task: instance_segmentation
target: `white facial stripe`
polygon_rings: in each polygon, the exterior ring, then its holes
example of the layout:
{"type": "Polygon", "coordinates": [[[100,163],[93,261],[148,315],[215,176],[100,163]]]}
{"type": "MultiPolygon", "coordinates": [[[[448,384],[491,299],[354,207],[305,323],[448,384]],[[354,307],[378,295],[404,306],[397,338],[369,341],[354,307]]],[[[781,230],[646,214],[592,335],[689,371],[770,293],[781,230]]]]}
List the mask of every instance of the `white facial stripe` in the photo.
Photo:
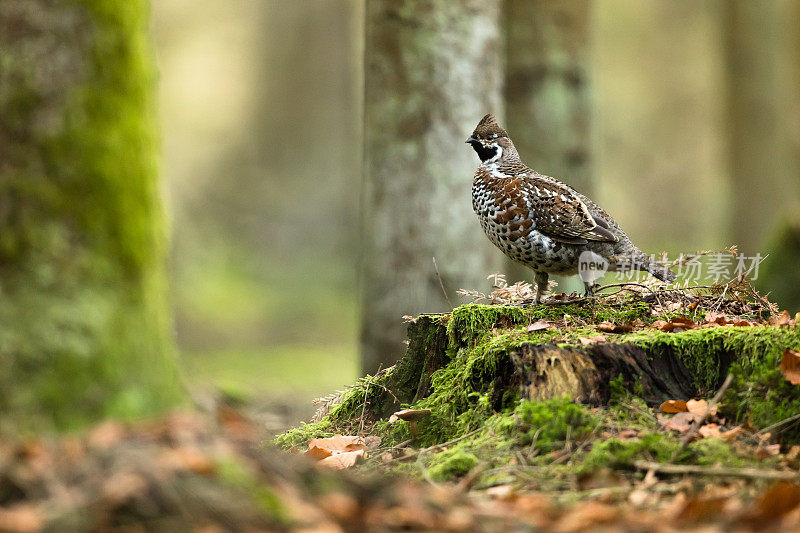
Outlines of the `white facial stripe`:
{"type": "Polygon", "coordinates": [[[487,164],[497,163],[502,156],[503,155],[503,151],[502,147],[496,144],[492,145],[496,148],[496,155],[490,159],[484,162],[487,164]]]}

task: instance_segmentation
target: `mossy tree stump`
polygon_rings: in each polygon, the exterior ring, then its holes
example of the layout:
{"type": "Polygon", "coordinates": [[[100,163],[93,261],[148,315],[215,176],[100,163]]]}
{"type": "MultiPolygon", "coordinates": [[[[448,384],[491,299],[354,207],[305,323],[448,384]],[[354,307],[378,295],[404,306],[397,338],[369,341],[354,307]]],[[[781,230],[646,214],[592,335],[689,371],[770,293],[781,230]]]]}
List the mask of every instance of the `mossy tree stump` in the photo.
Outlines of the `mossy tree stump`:
{"type": "Polygon", "coordinates": [[[600,407],[621,394],[634,394],[653,406],[668,399],[687,399],[713,395],[730,372],[735,378],[724,398],[723,411],[733,420],[750,423],[755,427],[764,427],[800,411],[800,388],[784,380],[778,367],[784,349],[800,347],[798,328],[763,325],[744,327],[712,327],[669,333],[650,328],[623,334],[600,333],[595,325],[604,321],[624,323],[634,320],[653,322],[652,307],[638,299],[629,303],[615,308],[597,307],[587,303],[526,308],[469,304],[455,309],[451,315],[422,315],[408,325],[409,345],[405,356],[393,367],[375,376],[367,377],[341,395],[323,418],[315,423],[299,427],[278,438],[279,444],[298,444],[309,436],[366,427],[385,436],[392,433],[385,420],[393,411],[405,407],[431,409],[431,425],[422,442],[430,445],[465,433],[491,415],[514,409],[521,400],[544,400],[561,397],[600,407]],[[540,320],[565,321],[565,316],[580,326],[531,331],[527,326],[540,320]],[[602,334],[605,340],[585,342],[602,334]]]}

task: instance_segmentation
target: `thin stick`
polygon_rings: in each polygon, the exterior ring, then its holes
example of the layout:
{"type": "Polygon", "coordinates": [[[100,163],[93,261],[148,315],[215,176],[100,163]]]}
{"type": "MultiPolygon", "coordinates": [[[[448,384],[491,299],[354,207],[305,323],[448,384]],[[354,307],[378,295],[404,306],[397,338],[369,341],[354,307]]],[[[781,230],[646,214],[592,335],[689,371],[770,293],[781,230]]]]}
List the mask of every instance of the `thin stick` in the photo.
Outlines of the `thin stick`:
{"type": "Polygon", "coordinates": [[[445,289],[438,267],[435,257],[432,257],[433,263],[440,286],[443,292],[445,298],[449,305],[452,307],[452,303],[450,301],[445,289]]]}
{"type": "Polygon", "coordinates": [[[712,409],[719,403],[724,393],[732,382],[733,376],[732,374],[728,374],[723,384],[711,401],[708,404],[706,410],[700,419],[695,421],[693,425],[680,442],[680,446],[673,453],[667,462],[668,463],[672,463],[686,447],[691,440],[705,422],[712,409]]]}
{"type": "Polygon", "coordinates": [[[433,451],[433,450],[453,444],[469,437],[483,430],[483,428],[479,428],[466,434],[446,442],[442,443],[418,450],[412,454],[392,459],[383,464],[388,464],[397,461],[409,460],[414,457],[433,451]]]}
{"type": "Polygon", "coordinates": [[[666,474],[695,474],[713,476],[738,477],[754,479],[789,480],[800,480],[800,474],[793,472],[789,472],[751,468],[708,467],[696,465],[677,465],[666,463],[660,463],[648,461],[636,461],[632,464],[636,469],[656,472],[660,472],[666,474]]]}
{"type": "Polygon", "coordinates": [[[769,433],[776,428],[795,421],[800,419],[800,414],[797,414],[782,420],[763,429],[756,433],[760,435],[764,434],[769,433]]]}
{"type": "MultiPolygon", "coordinates": [[[[362,406],[362,412],[360,418],[360,425],[359,434],[363,433],[364,425],[365,412],[368,399],[369,388],[374,378],[375,377],[371,377],[367,384],[365,388],[363,405],[362,406]]],[[[380,366],[379,368],[378,374],[380,371],[380,366]]]]}

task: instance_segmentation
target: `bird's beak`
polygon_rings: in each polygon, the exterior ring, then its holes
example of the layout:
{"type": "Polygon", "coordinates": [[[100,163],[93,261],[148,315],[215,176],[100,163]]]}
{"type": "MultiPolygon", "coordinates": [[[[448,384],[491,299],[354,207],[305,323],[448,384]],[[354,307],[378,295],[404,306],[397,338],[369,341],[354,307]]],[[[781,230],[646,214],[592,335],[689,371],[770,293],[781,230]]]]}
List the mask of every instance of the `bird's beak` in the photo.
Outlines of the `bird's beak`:
{"type": "Polygon", "coordinates": [[[472,136],[471,136],[464,142],[466,143],[470,143],[478,141],[472,136]]]}

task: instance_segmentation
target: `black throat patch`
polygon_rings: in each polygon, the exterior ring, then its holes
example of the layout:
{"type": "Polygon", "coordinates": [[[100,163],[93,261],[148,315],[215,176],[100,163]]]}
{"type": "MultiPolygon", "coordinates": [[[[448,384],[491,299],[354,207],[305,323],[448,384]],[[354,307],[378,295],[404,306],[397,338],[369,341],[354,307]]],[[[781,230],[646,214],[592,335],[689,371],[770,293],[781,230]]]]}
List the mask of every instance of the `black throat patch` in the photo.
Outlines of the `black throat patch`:
{"type": "Polygon", "coordinates": [[[489,147],[485,147],[480,141],[473,141],[470,143],[478,155],[481,161],[484,162],[493,158],[498,154],[498,146],[494,145],[489,147]]]}

